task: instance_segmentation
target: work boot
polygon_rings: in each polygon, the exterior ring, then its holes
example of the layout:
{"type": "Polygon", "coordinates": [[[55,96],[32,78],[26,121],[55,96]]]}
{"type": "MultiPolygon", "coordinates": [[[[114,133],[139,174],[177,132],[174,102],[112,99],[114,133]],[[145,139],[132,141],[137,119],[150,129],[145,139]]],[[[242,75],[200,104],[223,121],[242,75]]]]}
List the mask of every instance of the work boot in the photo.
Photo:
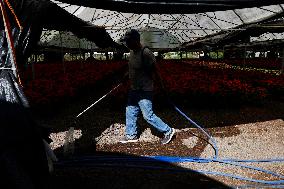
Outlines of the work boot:
{"type": "Polygon", "coordinates": [[[136,137],[135,137],[132,139],[129,138],[125,136],[122,140],[118,141],[121,143],[131,143],[138,142],[138,138],[136,137]]]}

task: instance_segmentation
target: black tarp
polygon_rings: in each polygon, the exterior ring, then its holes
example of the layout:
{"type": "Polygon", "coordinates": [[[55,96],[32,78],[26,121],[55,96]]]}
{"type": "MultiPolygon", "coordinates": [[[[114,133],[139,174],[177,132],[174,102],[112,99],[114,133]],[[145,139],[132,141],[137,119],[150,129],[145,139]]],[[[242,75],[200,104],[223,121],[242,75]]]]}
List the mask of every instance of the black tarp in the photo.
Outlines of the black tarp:
{"type": "Polygon", "coordinates": [[[242,8],[255,7],[284,3],[284,0],[162,0],[152,0],[148,1],[144,0],[58,0],[62,2],[75,5],[79,5],[89,7],[122,12],[135,13],[155,14],[162,13],[177,13],[175,14],[184,13],[191,13],[208,12],[224,10],[229,10],[242,8]]]}
{"type": "MultiPolygon", "coordinates": [[[[73,32],[76,35],[81,38],[85,38],[96,43],[96,45],[103,48],[110,47],[117,47],[117,45],[108,34],[104,28],[92,25],[84,21],[69,13],[55,4],[47,0],[10,0],[10,2],[14,8],[20,22],[23,27],[22,32],[17,25],[14,17],[8,7],[8,5],[6,8],[11,26],[12,36],[16,52],[16,56],[18,67],[20,67],[24,64],[39,40],[43,28],[50,29],[69,31],[73,32]]],[[[0,24],[0,53],[0,100],[4,100],[13,103],[17,103],[27,107],[27,100],[25,99],[20,87],[17,83],[17,76],[11,68],[12,68],[11,58],[9,54],[7,40],[5,33],[3,21],[1,15],[0,24]]]]}
{"type": "MultiPolygon", "coordinates": [[[[35,122],[30,114],[28,101],[24,94],[17,75],[9,49],[7,37],[2,16],[0,12],[0,109],[0,171],[1,185],[7,188],[36,189],[43,189],[48,187],[48,170],[43,141],[45,137],[41,135],[41,129],[35,122]]],[[[41,35],[43,28],[70,31],[79,37],[84,37],[94,42],[100,47],[117,47],[117,45],[108,34],[104,28],[98,27],[90,24],[74,16],[50,1],[46,0],[9,0],[23,29],[21,30],[16,23],[16,19],[7,5],[1,0],[4,3],[10,25],[12,42],[15,48],[16,60],[18,68],[25,64],[33,49],[35,49],[41,35]]]]}

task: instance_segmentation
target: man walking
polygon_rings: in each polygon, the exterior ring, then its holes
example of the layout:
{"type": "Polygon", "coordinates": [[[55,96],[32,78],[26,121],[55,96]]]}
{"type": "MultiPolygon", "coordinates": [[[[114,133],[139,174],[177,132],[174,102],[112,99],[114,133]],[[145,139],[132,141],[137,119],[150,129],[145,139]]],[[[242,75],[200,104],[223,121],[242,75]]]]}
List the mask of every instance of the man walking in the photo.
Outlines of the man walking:
{"type": "Polygon", "coordinates": [[[128,100],[126,110],[126,122],[125,137],[120,143],[136,142],[138,141],[137,130],[137,126],[136,122],[140,111],[141,110],[143,117],[146,121],[158,130],[164,134],[164,138],[161,141],[162,144],[166,144],[170,142],[175,132],[174,128],[170,127],[154,114],[152,107],[153,91],[154,88],[153,83],[153,76],[155,72],[155,65],[156,61],[154,55],[149,48],[143,47],[140,41],[140,35],[138,31],[134,29],[130,29],[132,30],[127,31],[124,37],[123,41],[125,41],[126,45],[130,50],[130,56],[128,64],[129,68],[128,76],[130,81],[130,90],[128,96],[128,100]]]}

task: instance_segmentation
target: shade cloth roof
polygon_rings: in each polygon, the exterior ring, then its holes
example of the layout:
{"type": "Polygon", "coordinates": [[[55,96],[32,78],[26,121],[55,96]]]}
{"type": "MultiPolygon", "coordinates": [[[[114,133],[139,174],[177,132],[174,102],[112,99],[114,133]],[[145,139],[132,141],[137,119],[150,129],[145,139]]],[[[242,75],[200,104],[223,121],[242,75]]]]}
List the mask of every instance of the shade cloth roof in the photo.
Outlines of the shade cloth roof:
{"type": "Polygon", "coordinates": [[[96,0],[60,0],[60,2],[76,5],[89,7],[101,9],[117,11],[122,12],[146,14],[169,13],[174,13],[178,14],[185,13],[196,13],[217,11],[224,10],[230,10],[243,8],[264,6],[268,5],[277,4],[283,3],[283,0],[146,0],[106,0],[102,1],[96,0]]]}
{"type": "MultiPolygon", "coordinates": [[[[102,5],[94,5],[94,3],[99,1],[80,1],[76,3],[71,0],[60,0],[65,2],[74,3],[72,4],[68,4],[57,1],[55,1],[57,4],[69,12],[86,21],[95,25],[104,26],[112,38],[117,42],[122,37],[127,29],[132,28],[137,28],[146,32],[148,27],[152,34],[152,36],[148,38],[147,44],[152,44],[153,47],[161,48],[170,47],[171,43],[177,45],[182,44],[198,40],[216,33],[227,31],[237,31],[247,29],[240,26],[248,25],[255,23],[274,17],[283,13],[284,8],[284,4],[277,4],[266,6],[260,6],[264,5],[283,2],[284,1],[233,1],[229,0],[217,1],[211,1],[207,0],[203,1],[164,1],[168,4],[172,4],[172,9],[175,9],[177,5],[173,3],[198,3],[202,2],[212,4],[217,4],[221,2],[231,4],[230,10],[210,12],[202,12],[202,10],[207,11],[214,10],[216,9],[206,9],[192,11],[188,10],[192,14],[185,14],[181,12],[177,14],[159,14],[160,10],[164,11],[162,2],[155,13],[149,12],[146,14],[140,14],[141,11],[135,11],[135,13],[126,13],[115,11],[116,9],[110,6],[107,8],[112,10],[106,10],[81,6],[73,5],[74,4],[86,5],[96,7],[101,7],[102,5]],[[250,7],[253,5],[258,7],[236,9],[234,5],[238,5],[238,7],[250,7]],[[168,46],[164,44],[166,35],[166,41],[169,41],[168,46]]],[[[254,36],[254,40],[264,40],[279,39],[283,38],[283,32],[270,30],[269,32],[259,34],[259,36],[254,36]]],[[[114,3],[121,3],[119,6],[125,3],[128,5],[139,6],[144,3],[144,6],[148,5],[147,9],[152,6],[151,2],[158,4],[158,1],[150,1],[145,2],[141,1],[104,1],[99,3],[101,3],[105,6],[114,3]]],[[[277,19],[283,19],[281,16],[277,19]]],[[[215,10],[223,10],[222,8],[215,10]]]]}
{"type": "Polygon", "coordinates": [[[283,18],[284,14],[283,12],[267,18],[260,21],[248,24],[244,24],[235,28],[237,30],[226,31],[220,32],[216,34],[205,36],[204,38],[195,40],[195,41],[184,43],[183,47],[197,48],[201,48],[205,45],[212,47],[221,47],[232,44],[234,45],[237,43],[245,43],[257,41],[261,41],[258,36],[264,37],[266,35],[272,35],[271,39],[267,40],[274,40],[278,38],[283,39],[284,26],[284,22],[283,18]],[[277,32],[279,33],[272,33],[277,32]]]}

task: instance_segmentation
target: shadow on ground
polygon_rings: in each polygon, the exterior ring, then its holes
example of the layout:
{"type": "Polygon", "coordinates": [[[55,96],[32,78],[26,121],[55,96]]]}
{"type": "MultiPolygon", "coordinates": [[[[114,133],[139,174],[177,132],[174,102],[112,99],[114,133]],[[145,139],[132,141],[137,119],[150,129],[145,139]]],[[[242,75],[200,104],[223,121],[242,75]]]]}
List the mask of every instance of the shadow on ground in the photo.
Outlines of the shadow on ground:
{"type": "MultiPolygon", "coordinates": [[[[52,188],[128,188],[173,188],[177,187],[182,188],[188,187],[195,188],[230,188],[217,181],[198,173],[177,166],[172,164],[157,161],[141,165],[140,163],[131,164],[131,168],[127,162],[115,162],[116,166],[111,162],[100,162],[82,163],[81,160],[76,163],[66,164],[62,165],[58,164],[52,177],[52,188]],[[156,169],[155,166],[161,166],[165,169],[156,169]]],[[[125,102],[120,102],[113,106],[113,99],[106,98],[88,111],[73,123],[75,117],[88,106],[94,102],[111,89],[111,86],[115,86],[114,82],[109,85],[105,85],[91,89],[67,103],[37,107],[34,111],[36,119],[40,124],[51,128],[51,132],[67,131],[71,126],[82,131],[82,138],[76,142],[76,156],[91,155],[118,156],[125,157],[125,154],[107,148],[102,152],[99,153],[94,139],[114,123],[125,123],[125,102]]],[[[284,102],[272,99],[253,104],[238,104],[237,102],[232,105],[221,106],[209,104],[198,107],[196,102],[192,107],[190,103],[177,104],[180,109],[192,119],[205,128],[208,128],[213,137],[231,136],[238,135],[240,131],[232,129],[220,132],[220,128],[230,126],[249,123],[261,122],[278,119],[283,119],[284,111],[284,102]]],[[[179,129],[195,127],[184,118],[180,115],[170,106],[157,101],[154,105],[156,113],[160,117],[171,126],[179,129]]],[[[193,155],[191,154],[180,154],[185,151],[179,143],[175,142],[157,150],[157,144],[152,145],[153,149],[160,153],[154,155],[193,155]],[[174,154],[170,154],[171,148],[174,154]],[[180,148],[180,152],[176,150],[180,148]]],[[[191,150],[196,152],[195,156],[199,156],[208,144],[200,140],[195,147],[191,150]]],[[[143,119],[139,119],[138,124],[142,130],[150,126],[143,119]]],[[[131,154],[133,146],[119,146],[126,149],[131,154]]],[[[143,155],[143,148],[137,153],[137,155],[143,155]]],[[[56,152],[60,156],[62,149],[57,149],[56,152]]],[[[188,137],[180,134],[178,138],[188,137]]],[[[135,155],[131,155],[130,158],[135,158],[135,155]]],[[[142,146],[136,146],[137,150],[142,146]]]]}
{"type": "Polygon", "coordinates": [[[56,166],[51,181],[51,189],[64,188],[72,189],[82,188],[86,189],[97,188],[105,188],[118,189],[123,188],[152,189],[189,188],[215,189],[232,188],[222,183],[197,172],[177,166],[176,165],[143,157],[131,156],[123,154],[113,153],[105,153],[103,154],[97,154],[94,156],[77,157],[73,159],[62,159],[56,166]]]}

